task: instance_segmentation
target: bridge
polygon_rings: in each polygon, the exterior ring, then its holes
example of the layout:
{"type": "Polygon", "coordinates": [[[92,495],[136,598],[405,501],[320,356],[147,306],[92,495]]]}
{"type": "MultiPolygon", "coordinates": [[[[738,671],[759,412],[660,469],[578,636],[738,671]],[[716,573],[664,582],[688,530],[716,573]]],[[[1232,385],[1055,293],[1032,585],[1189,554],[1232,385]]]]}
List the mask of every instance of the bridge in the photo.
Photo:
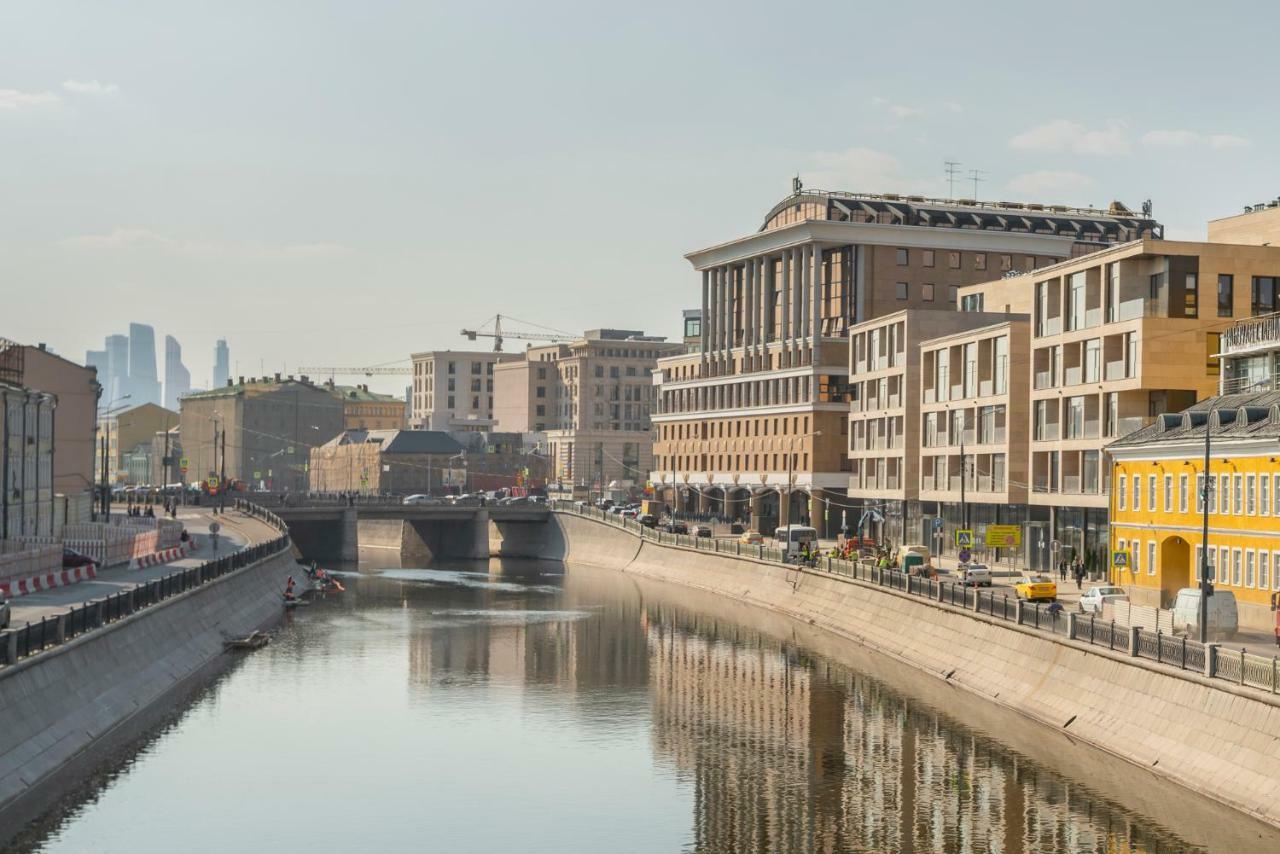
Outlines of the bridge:
{"type": "Polygon", "coordinates": [[[546,526],[551,511],[544,505],[524,503],[499,504],[476,501],[406,505],[396,497],[253,493],[252,502],[277,514],[288,526],[294,544],[305,559],[356,561],[361,548],[396,550],[405,559],[429,561],[436,558],[485,559],[492,557],[538,557],[548,553],[549,543],[544,542],[554,526],[546,526]]]}

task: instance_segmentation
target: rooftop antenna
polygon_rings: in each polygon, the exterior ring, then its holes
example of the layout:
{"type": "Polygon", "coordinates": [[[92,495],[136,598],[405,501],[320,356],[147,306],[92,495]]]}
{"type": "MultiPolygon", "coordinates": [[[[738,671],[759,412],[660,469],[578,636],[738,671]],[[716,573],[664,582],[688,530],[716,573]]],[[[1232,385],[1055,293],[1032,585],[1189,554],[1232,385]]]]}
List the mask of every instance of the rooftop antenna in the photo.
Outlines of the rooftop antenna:
{"type": "Polygon", "coordinates": [[[955,199],[954,182],[958,171],[958,167],[962,164],[958,161],[945,160],[944,163],[949,185],[949,199],[955,199]]]}
{"type": "Polygon", "coordinates": [[[986,180],[983,176],[989,174],[986,170],[972,169],[971,168],[969,177],[973,182],[974,187],[973,198],[978,200],[978,185],[980,181],[984,181],[986,180]]]}
{"type": "Polygon", "coordinates": [[[803,183],[798,173],[793,178],[792,185],[794,194],[799,195],[803,189],[803,183]]]}

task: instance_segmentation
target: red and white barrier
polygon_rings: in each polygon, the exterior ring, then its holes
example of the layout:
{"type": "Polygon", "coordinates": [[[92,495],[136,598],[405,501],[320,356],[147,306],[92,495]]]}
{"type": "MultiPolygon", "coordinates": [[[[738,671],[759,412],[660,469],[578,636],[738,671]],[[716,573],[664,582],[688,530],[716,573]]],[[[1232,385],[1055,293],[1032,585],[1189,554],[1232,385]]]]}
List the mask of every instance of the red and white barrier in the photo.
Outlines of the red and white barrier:
{"type": "Polygon", "coordinates": [[[67,569],[0,582],[0,597],[11,598],[65,586],[96,577],[96,568],[90,565],[67,569]]]}
{"type": "Polygon", "coordinates": [[[179,546],[134,558],[130,569],[141,569],[161,564],[184,557],[187,552],[186,546],[179,546]]]}

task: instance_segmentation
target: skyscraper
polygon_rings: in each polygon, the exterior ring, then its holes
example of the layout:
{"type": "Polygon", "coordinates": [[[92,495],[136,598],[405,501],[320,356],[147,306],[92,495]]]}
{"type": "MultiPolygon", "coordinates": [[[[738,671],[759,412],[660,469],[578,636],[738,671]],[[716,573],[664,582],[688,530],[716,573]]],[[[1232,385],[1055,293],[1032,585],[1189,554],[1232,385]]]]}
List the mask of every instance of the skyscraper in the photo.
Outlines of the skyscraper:
{"type": "Polygon", "coordinates": [[[164,407],[177,412],[179,398],[189,392],[191,387],[189,370],[184,366],[181,359],[182,349],[178,341],[172,335],[166,335],[165,340],[165,368],[164,391],[164,407]]]}
{"type": "Polygon", "coordinates": [[[147,403],[161,404],[161,396],[156,364],[155,331],[150,325],[131,323],[129,327],[128,345],[129,353],[129,366],[128,371],[130,391],[133,396],[131,402],[135,406],[147,403]]]}
{"type": "Polygon", "coordinates": [[[104,389],[104,405],[118,400],[127,394],[131,394],[129,379],[129,338],[123,335],[110,335],[105,340],[105,373],[100,372],[99,381],[104,389]]]}
{"type": "Polygon", "coordinates": [[[103,384],[105,393],[106,374],[107,362],[107,352],[104,348],[103,350],[87,350],[84,364],[97,370],[99,383],[103,384]]]}
{"type": "Polygon", "coordinates": [[[215,359],[211,385],[214,390],[225,386],[230,376],[230,370],[229,349],[225,339],[219,339],[215,346],[215,359]]]}

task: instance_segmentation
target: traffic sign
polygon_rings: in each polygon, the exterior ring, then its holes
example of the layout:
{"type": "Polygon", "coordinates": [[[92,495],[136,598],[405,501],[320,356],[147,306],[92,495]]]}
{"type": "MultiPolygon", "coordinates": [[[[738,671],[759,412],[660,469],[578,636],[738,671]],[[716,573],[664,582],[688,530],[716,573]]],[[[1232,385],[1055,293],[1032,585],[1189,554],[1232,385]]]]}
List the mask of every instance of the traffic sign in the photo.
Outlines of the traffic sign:
{"type": "Polygon", "coordinates": [[[973,545],[973,531],[968,529],[957,529],[955,532],[955,543],[957,547],[968,549],[973,545]]]}
{"type": "Polygon", "coordinates": [[[182,456],[179,460],[179,466],[184,470],[188,469],[189,463],[188,457],[182,456]]]}
{"type": "Polygon", "coordinates": [[[985,534],[985,542],[988,547],[1003,548],[1016,548],[1021,546],[1021,527],[1017,525],[988,525],[985,534]]]}
{"type": "Polygon", "coordinates": [[[261,478],[261,472],[257,470],[253,471],[253,476],[254,480],[260,480],[261,478]]]}
{"type": "Polygon", "coordinates": [[[1129,552],[1125,550],[1117,550],[1113,552],[1113,566],[1118,569],[1127,569],[1130,565],[1130,561],[1129,552]]]}
{"type": "Polygon", "coordinates": [[[219,485],[219,478],[216,476],[210,476],[207,480],[207,484],[210,489],[216,489],[219,485]]]}
{"type": "Polygon", "coordinates": [[[935,532],[941,531],[945,525],[944,520],[940,517],[935,517],[933,520],[933,528],[935,532]]]}

